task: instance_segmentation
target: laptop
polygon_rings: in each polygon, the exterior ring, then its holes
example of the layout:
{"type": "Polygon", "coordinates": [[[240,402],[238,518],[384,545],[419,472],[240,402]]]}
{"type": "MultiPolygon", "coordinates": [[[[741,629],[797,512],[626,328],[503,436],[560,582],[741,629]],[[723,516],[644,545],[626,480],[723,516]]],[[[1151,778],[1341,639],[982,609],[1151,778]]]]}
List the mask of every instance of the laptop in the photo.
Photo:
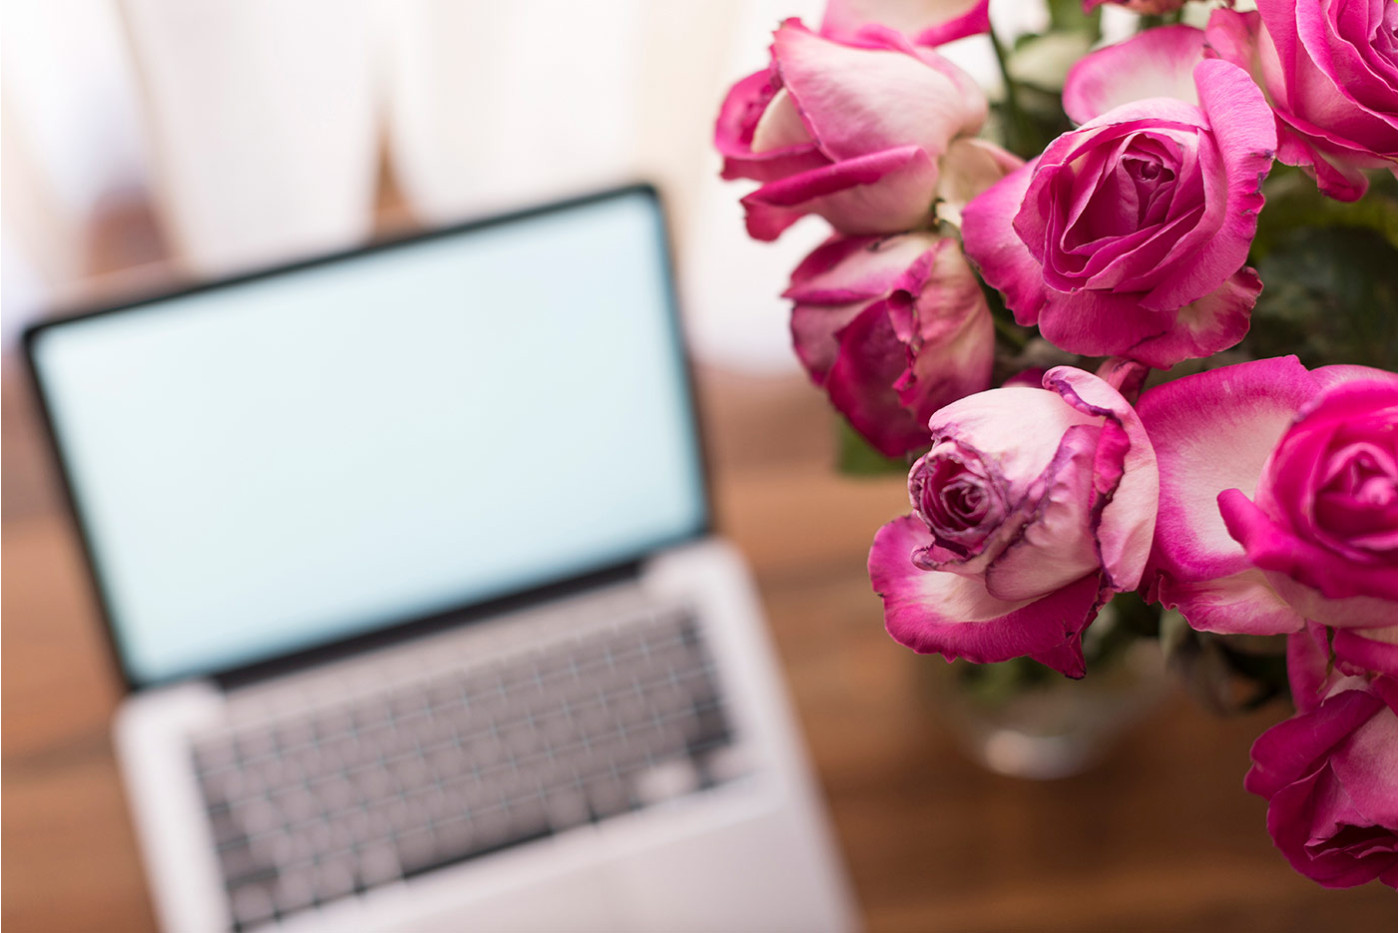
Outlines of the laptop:
{"type": "Polygon", "coordinates": [[[713,532],[661,210],[653,189],[635,186],[40,325],[26,332],[26,348],[126,693],[113,732],[159,918],[166,931],[846,931],[856,926],[850,899],[743,560],[713,532]]]}

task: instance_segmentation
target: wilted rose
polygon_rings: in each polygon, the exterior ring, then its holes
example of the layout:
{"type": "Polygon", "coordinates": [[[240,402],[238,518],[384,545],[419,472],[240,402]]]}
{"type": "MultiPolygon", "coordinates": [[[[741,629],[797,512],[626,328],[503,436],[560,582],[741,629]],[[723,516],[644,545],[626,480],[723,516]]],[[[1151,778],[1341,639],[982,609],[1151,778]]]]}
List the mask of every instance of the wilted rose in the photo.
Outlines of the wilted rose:
{"type": "Polygon", "coordinates": [[[916,651],[987,664],[1026,655],[1075,678],[1085,674],[1080,636],[1112,592],[1136,589],[1149,551],[1157,503],[1157,467],[1153,450],[1133,408],[1111,383],[1072,367],[1057,367],[1044,375],[1043,388],[1005,387],[969,396],[936,412],[930,421],[933,447],[910,471],[909,488],[913,514],[887,524],[877,534],[868,560],[873,585],[884,601],[887,631],[898,641],[916,651]]]}
{"type": "Polygon", "coordinates": [[[957,240],[926,232],[883,238],[833,238],[800,263],[784,296],[793,300],[792,330],[796,352],[814,382],[825,389],[833,404],[870,443],[889,457],[928,447],[927,420],[940,406],[990,386],[994,347],[994,325],[980,286],[964,259],[957,240]]]}

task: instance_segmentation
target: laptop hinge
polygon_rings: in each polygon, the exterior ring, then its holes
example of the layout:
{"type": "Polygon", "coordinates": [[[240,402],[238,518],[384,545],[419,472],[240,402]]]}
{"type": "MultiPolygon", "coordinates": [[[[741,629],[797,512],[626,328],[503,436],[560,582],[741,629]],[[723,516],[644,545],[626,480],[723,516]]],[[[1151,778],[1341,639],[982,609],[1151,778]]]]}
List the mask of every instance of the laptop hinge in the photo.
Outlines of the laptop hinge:
{"type": "Polygon", "coordinates": [[[407,621],[338,641],[251,664],[214,673],[211,678],[221,690],[229,691],[278,677],[350,658],[382,648],[501,615],[505,613],[554,601],[577,593],[615,584],[636,581],[642,573],[643,560],[637,559],[577,577],[465,607],[407,621]]]}

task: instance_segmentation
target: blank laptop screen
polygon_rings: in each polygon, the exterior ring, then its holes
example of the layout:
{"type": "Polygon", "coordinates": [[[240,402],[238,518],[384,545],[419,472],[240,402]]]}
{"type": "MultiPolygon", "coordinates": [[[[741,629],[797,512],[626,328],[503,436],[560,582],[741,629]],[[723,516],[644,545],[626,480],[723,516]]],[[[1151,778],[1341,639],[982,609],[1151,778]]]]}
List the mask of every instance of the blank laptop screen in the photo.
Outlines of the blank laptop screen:
{"type": "Polygon", "coordinates": [[[701,531],[707,517],[701,469],[673,308],[662,222],[650,192],[634,190],[592,202],[48,327],[34,334],[31,351],[127,674],[138,685],[234,667],[623,562],[701,531]]]}

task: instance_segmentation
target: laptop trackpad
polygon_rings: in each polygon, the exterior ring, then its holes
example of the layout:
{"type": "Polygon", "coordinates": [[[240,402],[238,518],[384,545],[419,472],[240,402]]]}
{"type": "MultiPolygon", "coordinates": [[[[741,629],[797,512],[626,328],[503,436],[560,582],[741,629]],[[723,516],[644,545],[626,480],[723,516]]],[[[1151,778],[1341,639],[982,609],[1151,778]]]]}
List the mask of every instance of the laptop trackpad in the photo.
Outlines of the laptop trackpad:
{"type": "Polygon", "coordinates": [[[626,923],[619,929],[665,933],[711,933],[718,930],[763,931],[767,933],[823,933],[840,928],[844,915],[832,892],[821,887],[825,867],[815,859],[821,849],[809,838],[790,807],[723,828],[672,842],[651,852],[626,858],[614,868],[626,923]]]}
{"type": "Polygon", "coordinates": [[[451,909],[431,917],[411,920],[402,929],[416,933],[435,931],[455,933],[468,929],[506,933],[557,933],[561,931],[584,933],[615,933],[626,928],[627,920],[621,909],[621,892],[614,872],[601,866],[555,874],[521,886],[509,884],[497,894],[456,902],[451,909]]]}

